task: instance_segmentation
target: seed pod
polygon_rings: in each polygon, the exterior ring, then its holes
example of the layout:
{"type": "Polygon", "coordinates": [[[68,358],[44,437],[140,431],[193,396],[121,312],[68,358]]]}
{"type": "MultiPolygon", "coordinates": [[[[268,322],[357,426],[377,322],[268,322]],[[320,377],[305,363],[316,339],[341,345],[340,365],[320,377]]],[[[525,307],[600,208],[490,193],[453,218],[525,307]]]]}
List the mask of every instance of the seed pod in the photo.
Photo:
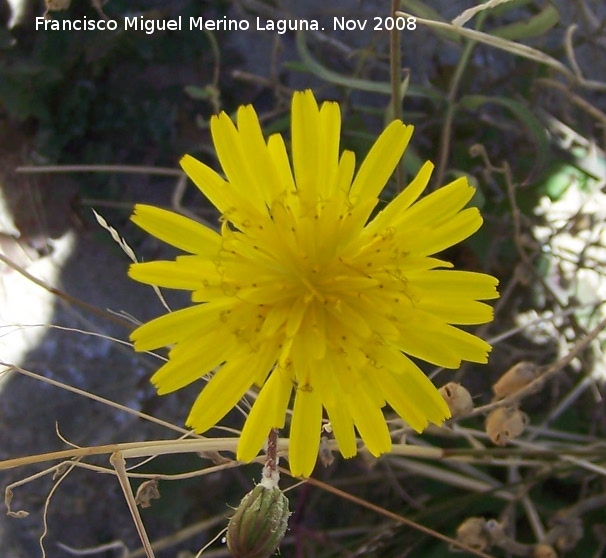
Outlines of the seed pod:
{"type": "Polygon", "coordinates": [[[493,390],[496,400],[502,399],[516,393],[538,377],[538,367],[533,362],[521,361],[505,372],[493,386],[493,390]]]}
{"type": "Polygon", "coordinates": [[[486,520],[481,517],[470,517],[463,522],[457,529],[456,533],[456,537],[458,541],[475,550],[482,551],[488,547],[490,543],[489,537],[485,529],[486,520]]]}
{"type": "Polygon", "coordinates": [[[474,407],[472,398],[468,390],[458,383],[450,382],[442,387],[438,390],[445,400],[451,412],[452,417],[458,417],[470,413],[474,407]]]}
{"type": "Polygon", "coordinates": [[[486,419],[486,431],[491,441],[497,445],[503,446],[507,444],[509,440],[514,439],[521,435],[529,421],[527,415],[515,407],[499,407],[491,412],[486,419]]]}
{"type": "Polygon", "coordinates": [[[273,554],[282,540],[286,531],[290,514],[288,507],[289,503],[287,498],[278,487],[268,488],[260,484],[243,497],[233,516],[229,520],[226,539],[228,547],[234,558],[267,558],[273,554]]]}

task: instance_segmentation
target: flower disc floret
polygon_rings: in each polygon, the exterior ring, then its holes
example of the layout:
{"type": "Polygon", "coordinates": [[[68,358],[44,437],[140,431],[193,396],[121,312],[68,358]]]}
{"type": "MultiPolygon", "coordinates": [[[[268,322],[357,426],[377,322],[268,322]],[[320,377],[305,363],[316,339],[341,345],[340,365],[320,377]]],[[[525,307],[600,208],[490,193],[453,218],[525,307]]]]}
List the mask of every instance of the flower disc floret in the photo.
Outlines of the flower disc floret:
{"type": "Polygon", "coordinates": [[[214,371],[192,408],[186,423],[200,433],[214,426],[254,385],[260,390],[240,436],[237,458],[248,462],[256,456],[272,428],[284,428],[292,397],[289,461],[293,475],[309,476],[316,461],[324,412],[329,420],[341,453],[347,458],[357,454],[356,430],[370,452],[377,456],[391,449],[391,438],[382,409],[387,404],[414,429],[421,432],[430,422],[440,424],[451,414],[443,398],[410,357],[448,368],[457,368],[462,360],[484,363],[491,348],[485,341],[455,326],[486,323],[492,319],[492,309],[482,301],[497,298],[497,280],[486,274],[452,270],[452,264],[432,256],[472,235],[483,223],[477,207],[465,208],[475,191],[463,177],[421,199],[434,165],[426,162],[409,186],[373,216],[382,191],[409,142],[413,128],[395,120],[381,134],[356,172],[354,153],[339,148],[341,121],[338,103],[326,102],[319,107],[311,90],[294,94],[292,108],[291,159],[280,133],[265,139],[253,106],[239,107],[236,124],[223,112],[211,120],[211,132],[224,177],[189,155],[181,160],[183,170],[222,214],[220,233],[176,213],[138,204],[132,219],[143,229],[187,253],[171,261],[133,264],[129,276],[146,284],[191,291],[194,305],[155,319],[132,332],[135,349],[143,351],[170,345],[169,360],[151,377],[160,394],[175,391],[214,371]]]}

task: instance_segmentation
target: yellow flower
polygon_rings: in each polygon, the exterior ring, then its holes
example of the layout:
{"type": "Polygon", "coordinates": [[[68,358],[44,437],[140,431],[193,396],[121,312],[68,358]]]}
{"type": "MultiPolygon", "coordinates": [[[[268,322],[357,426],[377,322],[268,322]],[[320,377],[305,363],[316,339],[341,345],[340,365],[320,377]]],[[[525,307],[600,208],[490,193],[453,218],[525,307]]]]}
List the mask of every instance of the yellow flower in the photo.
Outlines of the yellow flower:
{"type": "Polygon", "coordinates": [[[161,395],[177,390],[214,371],[192,408],[186,423],[198,432],[205,432],[223,418],[253,385],[261,388],[239,438],[237,459],[254,460],[272,428],[283,428],[293,391],[294,399],[290,430],[289,462],[293,475],[309,476],[316,463],[324,409],[343,457],[353,457],[357,451],[356,430],[371,453],[377,456],[391,449],[390,433],[381,409],[387,404],[414,429],[421,432],[429,422],[441,424],[451,413],[436,388],[407,355],[447,368],[457,368],[462,360],[484,363],[491,348],[486,342],[454,326],[490,322],[493,310],[481,300],[498,298],[496,279],[485,274],[448,270],[453,264],[430,256],[467,238],[482,225],[478,208],[464,208],[475,192],[463,177],[418,201],[434,166],[428,161],[407,188],[373,217],[379,196],[409,142],[413,128],[395,120],[381,134],[356,173],[354,152],[339,153],[340,115],[338,103],[328,102],[318,105],[311,90],[295,93],[292,104],[291,161],[280,133],[265,140],[252,105],[239,107],[236,126],[224,112],[211,120],[212,137],[226,180],[206,165],[187,155],[180,161],[185,172],[223,215],[220,234],[177,213],[137,204],[132,220],[147,232],[188,253],[174,260],[132,264],[129,273],[134,280],[153,285],[192,291],[193,306],[159,317],[133,331],[135,350],[144,351],[170,345],[169,361],[151,378],[161,395]]]}

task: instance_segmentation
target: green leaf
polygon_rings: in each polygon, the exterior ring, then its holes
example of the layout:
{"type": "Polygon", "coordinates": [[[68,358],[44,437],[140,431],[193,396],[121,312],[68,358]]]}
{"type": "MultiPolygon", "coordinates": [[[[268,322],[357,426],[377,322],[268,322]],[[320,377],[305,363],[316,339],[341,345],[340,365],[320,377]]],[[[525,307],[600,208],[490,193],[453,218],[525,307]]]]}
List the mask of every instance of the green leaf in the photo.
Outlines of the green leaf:
{"type": "Polygon", "coordinates": [[[535,0],[510,0],[503,3],[499,3],[491,8],[491,14],[494,14],[496,16],[501,16],[506,13],[512,10],[523,8],[530,4],[534,4],[535,0]]]}
{"type": "Polygon", "coordinates": [[[556,25],[560,19],[558,10],[552,5],[548,4],[542,11],[526,20],[520,21],[491,30],[490,34],[504,39],[513,40],[533,38],[541,36],[556,25]]]}
{"type": "MultiPolygon", "coordinates": [[[[338,73],[327,68],[314,58],[309,50],[305,41],[305,34],[302,32],[297,32],[297,49],[306,70],[327,82],[346,87],[350,89],[379,93],[391,96],[391,86],[389,82],[380,82],[356,78],[338,73]]],[[[409,96],[427,98],[435,100],[439,100],[439,96],[428,88],[412,85],[408,85],[406,91],[409,96]]]]}
{"type": "Polygon", "coordinates": [[[305,66],[305,69],[309,71],[313,74],[330,83],[344,86],[348,88],[391,95],[391,85],[387,82],[378,82],[351,77],[340,74],[325,67],[313,57],[307,46],[305,39],[305,34],[302,32],[297,32],[297,50],[305,66]]]}

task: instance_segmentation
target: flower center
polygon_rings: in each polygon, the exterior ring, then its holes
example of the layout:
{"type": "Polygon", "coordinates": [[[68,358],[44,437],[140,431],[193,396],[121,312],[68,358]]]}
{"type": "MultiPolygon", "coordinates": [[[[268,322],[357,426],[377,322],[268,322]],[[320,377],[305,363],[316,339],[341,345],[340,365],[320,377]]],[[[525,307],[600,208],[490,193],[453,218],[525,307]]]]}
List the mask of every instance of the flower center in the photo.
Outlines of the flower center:
{"type": "MultiPolygon", "coordinates": [[[[326,302],[325,297],[320,293],[316,287],[308,277],[302,276],[301,281],[311,294],[316,299],[321,302],[326,302]]],[[[309,297],[305,297],[306,299],[309,297]]]]}

